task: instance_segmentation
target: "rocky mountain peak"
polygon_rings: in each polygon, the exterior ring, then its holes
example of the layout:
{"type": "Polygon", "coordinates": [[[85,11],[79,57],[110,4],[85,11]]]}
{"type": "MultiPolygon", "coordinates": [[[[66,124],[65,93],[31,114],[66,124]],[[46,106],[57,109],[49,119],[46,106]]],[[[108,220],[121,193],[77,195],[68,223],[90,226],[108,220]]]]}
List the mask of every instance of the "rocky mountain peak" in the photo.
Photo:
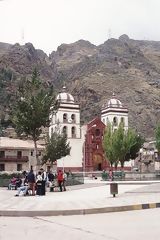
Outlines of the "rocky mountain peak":
{"type": "Polygon", "coordinates": [[[20,78],[31,74],[34,67],[38,68],[42,79],[47,83],[49,82],[54,85],[56,91],[60,90],[64,82],[72,95],[81,103],[82,119],[82,123],[86,122],[93,119],[95,115],[100,115],[101,108],[104,102],[110,99],[113,90],[122,103],[128,107],[129,113],[129,125],[148,137],[153,136],[154,129],[160,118],[160,80],[160,61],[159,57],[160,53],[160,42],[153,41],[133,40],[124,34],[118,39],[110,39],[98,46],[96,46],[85,40],[80,40],[74,43],[61,45],[48,56],[40,49],[37,50],[31,43],[27,43],[23,46],[18,44],[10,45],[4,43],[0,43],[0,82],[1,86],[0,91],[0,117],[5,112],[3,106],[11,105],[10,100],[14,101],[14,95],[12,95],[12,88],[14,90],[20,78]]]}
{"type": "Polygon", "coordinates": [[[126,42],[131,39],[129,37],[127,34],[124,34],[120,36],[119,39],[120,40],[124,42],[126,42]]]}

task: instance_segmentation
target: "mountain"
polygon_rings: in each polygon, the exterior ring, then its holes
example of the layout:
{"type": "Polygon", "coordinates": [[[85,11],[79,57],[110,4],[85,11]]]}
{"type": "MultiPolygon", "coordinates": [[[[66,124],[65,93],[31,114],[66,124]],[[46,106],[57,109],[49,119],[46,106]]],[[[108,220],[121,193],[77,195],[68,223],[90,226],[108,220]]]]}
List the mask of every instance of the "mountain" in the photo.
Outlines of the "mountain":
{"type": "Polygon", "coordinates": [[[81,106],[81,112],[82,124],[94,118],[95,116],[100,115],[101,107],[104,103],[110,99],[113,91],[120,100],[128,107],[129,113],[129,125],[148,138],[153,136],[155,127],[160,118],[160,42],[156,41],[132,40],[125,34],[116,39],[110,39],[98,46],[93,45],[89,41],[81,40],[71,44],[62,44],[48,56],[42,50],[36,49],[30,42],[22,46],[18,44],[13,45],[5,43],[0,43],[0,118],[5,120],[8,116],[10,107],[13,102],[18,82],[25,76],[30,76],[34,67],[37,67],[43,80],[48,84],[53,84],[57,93],[61,88],[65,84],[70,93],[72,93],[81,106]]]}

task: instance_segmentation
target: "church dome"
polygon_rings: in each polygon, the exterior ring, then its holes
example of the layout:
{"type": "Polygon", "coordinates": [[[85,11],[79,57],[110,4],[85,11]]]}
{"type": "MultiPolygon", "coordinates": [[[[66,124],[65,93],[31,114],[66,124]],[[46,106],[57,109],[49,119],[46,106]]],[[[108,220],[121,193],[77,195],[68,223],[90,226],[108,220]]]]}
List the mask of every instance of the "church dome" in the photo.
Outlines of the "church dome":
{"type": "Polygon", "coordinates": [[[74,97],[70,94],[66,92],[66,87],[63,87],[63,91],[57,95],[56,101],[57,100],[62,103],[74,103],[74,97]]]}
{"type": "Polygon", "coordinates": [[[107,106],[107,107],[112,108],[122,108],[122,104],[120,100],[118,100],[115,96],[115,94],[113,94],[112,98],[108,101],[107,106]]]}
{"type": "Polygon", "coordinates": [[[116,98],[114,93],[113,92],[112,98],[106,103],[102,105],[102,109],[111,108],[123,108],[124,107],[119,99],[116,98]]]}

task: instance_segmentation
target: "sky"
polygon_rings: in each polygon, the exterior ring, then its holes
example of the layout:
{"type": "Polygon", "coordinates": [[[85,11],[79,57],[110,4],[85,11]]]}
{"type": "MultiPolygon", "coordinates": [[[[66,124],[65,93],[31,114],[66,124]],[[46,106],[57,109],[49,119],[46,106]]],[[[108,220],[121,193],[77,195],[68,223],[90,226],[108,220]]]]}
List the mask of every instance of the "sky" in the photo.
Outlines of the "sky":
{"type": "Polygon", "coordinates": [[[82,39],[87,40],[96,45],[102,44],[104,42],[109,38],[117,38],[123,34],[127,34],[130,38],[146,40],[160,40],[160,33],[159,29],[160,17],[160,0],[0,0],[0,42],[5,42],[14,44],[17,43],[23,44],[29,42],[33,44],[35,48],[41,49],[48,54],[57,49],[57,47],[63,43],[72,43],[82,39]]]}

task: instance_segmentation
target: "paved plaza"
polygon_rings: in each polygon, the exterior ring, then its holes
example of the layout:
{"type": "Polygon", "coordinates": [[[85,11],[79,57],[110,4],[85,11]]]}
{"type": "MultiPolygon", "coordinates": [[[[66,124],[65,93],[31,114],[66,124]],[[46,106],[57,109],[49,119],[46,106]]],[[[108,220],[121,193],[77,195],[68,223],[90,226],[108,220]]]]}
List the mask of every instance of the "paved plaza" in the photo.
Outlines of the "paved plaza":
{"type": "Polygon", "coordinates": [[[133,182],[122,182],[122,181],[118,183],[118,194],[114,199],[110,192],[110,182],[105,182],[98,180],[89,180],[89,179],[85,181],[85,184],[76,186],[68,186],[66,192],[46,192],[46,196],[23,196],[15,197],[16,191],[14,190],[8,190],[5,188],[0,188],[0,216],[45,216],[68,215],[78,215],[108,212],[141,209],[143,208],[142,204],[145,204],[144,208],[150,208],[159,207],[160,199],[160,182],[133,182]]]}

